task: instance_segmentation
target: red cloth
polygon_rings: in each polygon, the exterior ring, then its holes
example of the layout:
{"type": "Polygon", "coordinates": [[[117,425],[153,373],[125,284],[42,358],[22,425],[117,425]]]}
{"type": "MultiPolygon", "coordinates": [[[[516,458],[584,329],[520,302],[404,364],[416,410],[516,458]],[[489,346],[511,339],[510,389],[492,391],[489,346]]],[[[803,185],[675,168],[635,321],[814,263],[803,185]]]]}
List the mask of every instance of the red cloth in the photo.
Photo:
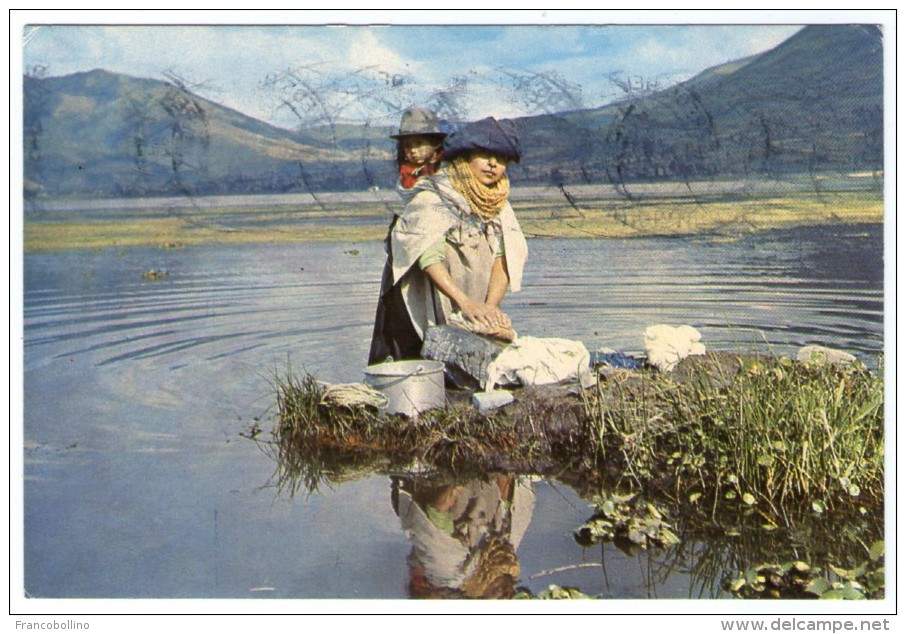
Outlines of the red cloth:
{"type": "Polygon", "coordinates": [[[440,158],[438,161],[421,166],[416,166],[415,164],[404,162],[400,164],[400,180],[401,186],[405,189],[411,189],[421,177],[431,175],[435,173],[439,164],[440,158]]]}

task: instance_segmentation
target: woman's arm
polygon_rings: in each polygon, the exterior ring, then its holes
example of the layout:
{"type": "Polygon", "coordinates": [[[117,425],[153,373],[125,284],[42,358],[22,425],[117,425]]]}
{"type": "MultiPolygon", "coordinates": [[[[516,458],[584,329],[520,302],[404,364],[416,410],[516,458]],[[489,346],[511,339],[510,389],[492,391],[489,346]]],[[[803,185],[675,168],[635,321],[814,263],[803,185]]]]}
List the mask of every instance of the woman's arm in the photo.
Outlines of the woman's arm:
{"type": "Polygon", "coordinates": [[[498,307],[502,301],[509,285],[509,277],[505,257],[496,257],[492,267],[487,296],[486,303],[493,306],[498,307]]]}
{"type": "MultiPolygon", "coordinates": [[[[505,257],[497,257],[494,262],[490,276],[488,292],[485,304],[498,308],[498,309],[505,295],[509,285],[509,276],[505,257]]],[[[497,325],[507,328],[511,328],[511,321],[505,313],[499,311],[501,320],[497,325]]]]}
{"type": "MultiPolygon", "coordinates": [[[[440,262],[431,265],[424,269],[424,273],[428,276],[436,288],[453,301],[459,308],[465,317],[469,319],[493,328],[504,327],[509,327],[510,322],[507,316],[499,310],[497,304],[493,304],[489,301],[484,303],[473,300],[454,283],[444,263],[440,262]]],[[[489,288],[490,297],[491,287],[495,286],[493,269],[489,288]]],[[[501,300],[504,294],[500,293],[497,303],[501,300]]],[[[495,269],[498,264],[495,260],[495,269]]]]}

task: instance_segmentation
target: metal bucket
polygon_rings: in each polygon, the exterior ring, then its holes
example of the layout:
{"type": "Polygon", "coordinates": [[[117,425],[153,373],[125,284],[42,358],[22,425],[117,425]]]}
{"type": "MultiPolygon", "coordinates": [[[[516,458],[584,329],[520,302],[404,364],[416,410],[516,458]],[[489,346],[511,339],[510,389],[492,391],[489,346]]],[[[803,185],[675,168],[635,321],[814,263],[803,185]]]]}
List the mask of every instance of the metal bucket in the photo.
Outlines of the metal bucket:
{"type": "Polygon", "coordinates": [[[400,413],[415,418],[419,413],[436,408],[446,407],[446,397],[444,379],[444,363],[437,361],[423,360],[389,362],[368,366],[365,371],[364,383],[380,391],[388,397],[388,404],[383,411],[391,414],[400,413]]]}

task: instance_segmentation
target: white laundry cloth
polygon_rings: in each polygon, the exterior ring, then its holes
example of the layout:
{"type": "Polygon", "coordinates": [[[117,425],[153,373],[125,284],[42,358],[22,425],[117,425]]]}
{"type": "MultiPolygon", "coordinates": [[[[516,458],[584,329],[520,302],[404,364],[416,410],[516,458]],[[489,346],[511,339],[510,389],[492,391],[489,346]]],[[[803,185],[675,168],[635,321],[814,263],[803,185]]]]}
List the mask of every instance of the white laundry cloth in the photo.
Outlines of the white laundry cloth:
{"type": "Polygon", "coordinates": [[[511,345],[506,348],[489,364],[485,390],[491,392],[497,384],[519,384],[526,386],[553,384],[578,379],[584,388],[594,383],[589,367],[591,354],[581,342],[558,338],[539,338],[526,336],[517,338],[511,345]]]}
{"type": "Polygon", "coordinates": [[[645,348],[648,362],[662,371],[670,371],[685,357],[693,355],[704,355],[706,351],[705,347],[700,341],[701,335],[693,326],[684,325],[676,327],[667,325],[655,325],[647,327],[644,334],[645,348]]]}

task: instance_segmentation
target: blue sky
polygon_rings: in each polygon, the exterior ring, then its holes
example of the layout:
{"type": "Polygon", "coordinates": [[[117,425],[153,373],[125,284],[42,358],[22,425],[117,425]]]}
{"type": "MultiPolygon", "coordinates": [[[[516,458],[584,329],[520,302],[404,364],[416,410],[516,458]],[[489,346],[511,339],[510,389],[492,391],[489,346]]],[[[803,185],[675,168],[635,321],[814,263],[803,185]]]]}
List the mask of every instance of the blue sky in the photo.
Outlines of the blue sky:
{"type": "MultiPolygon", "coordinates": [[[[192,16],[201,26],[129,24],[124,21],[108,27],[70,22],[112,22],[81,13],[24,16],[22,63],[26,69],[42,66],[49,76],[100,68],[150,78],[162,78],[165,71],[175,72],[205,96],[263,120],[290,127],[303,122],[278,100],[279,91],[264,88],[267,78],[292,69],[314,89],[340,82],[345,88],[374,97],[330,104],[330,111],[339,119],[381,121],[398,115],[391,105],[426,102],[433,93],[457,87],[459,114],[465,118],[519,116],[579,105],[587,107],[601,106],[621,95],[617,82],[629,79],[637,86],[666,86],[690,77],[708,67],[773,48],[801,27],[794,25],[564,25],[542,12],[488,13],[486,18],[499,20],[494,26],[461,25],[479,18],[472,12],[444,12],[445,22],[426,26],[405,25],[391,12],[377,13],[375,21],[393,22],[391,26],[350,25],[350,14],[324,15],[317,25],[282,26],[255,24],[284,14],[272,12],[260,14],[183,16],[169,11],[170,21],[192,16]],[[205,23],[197,18],[242,17],[241,26],[205,23]],[[535,18],[536,25],[503,23],[512,17],[535,18]],[[323,26],[323,21],[347,22],[345,26],[323,26]]],[[[607,16],[593,12],[566,15],[592,22],[607,16]]],[[[129,14],[96,17],[130,18],[129,14]]]]}
{"type": "Polygon", "coordinates": [[[250,115],[286,127],[318,122],[313,110],[287,107],[287,97],[297,106],[306,98],[296,90],[300,85],[323,98],[319,111],[337,121],[349,120],[388,124],[398,117],[398,108],[416,104],[431,105],[432,94],[456,97],[448,106],[463,118],[520,116],[571,108],[600,106],[623,96],[626,85],[632,90],[666,86],[690,78],[706,68],[773,48],[801,28],[802,21],[840,21],[841,16],[788,14],[760,16],[756,13],[660,12],[453,11],[433,12],[189,12],[129,12],[22,12],[23,68],[41,67],[50,76],[100,68],[144,77],[163,78],[165,71],[177,74],[204,96],[250,115]],[[294,82],[286,83],[288,69],[294,69],[294,82]],[[752,24],[753,17],[776,24],[752,24]],[[404,24],[417,19],[429,25],[404,24]],[[734,24],[703,24],[720,20],[734,24]],[[285,81],[268,83],[277,76],[285,81]]]}

